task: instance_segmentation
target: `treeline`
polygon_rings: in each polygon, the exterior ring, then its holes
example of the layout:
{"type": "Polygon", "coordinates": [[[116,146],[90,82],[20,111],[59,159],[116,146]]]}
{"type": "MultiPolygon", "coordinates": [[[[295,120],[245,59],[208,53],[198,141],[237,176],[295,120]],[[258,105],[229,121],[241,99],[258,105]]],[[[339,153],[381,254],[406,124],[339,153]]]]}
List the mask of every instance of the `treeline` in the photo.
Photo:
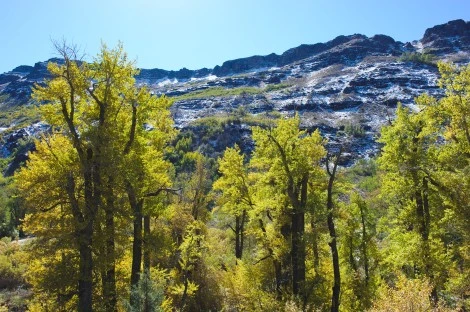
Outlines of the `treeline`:
{"type": "Polygon", "coordinates": [[[34,237],[23,249],[21,265],[26,267],[24,277],[33,294],[28,303],[29,311],[427,311],[465,311],[470,309],[469,293],[470,285],[469,252],[470,132],[467,119],[470,115],[470,68],[439,64],[441,83],[447,94],[440,100],[424,95],[416,99],[417,111],[398,106],[396,119],[383,128],[380,141],[384,146],[378,160],[359,160],[352,168],[340,168],[342,148],[327,151],[321,133],[300,130],[300,117],[279,120],[252,127],[255,148],[251,154],[244,154],[238,146],[229,147],[217,161],[194,151],[191,136],[179,134],[172,128],[169,98],[152,96],[146,88],[134,85],[136,70],[120,46],[114,49],[103,48],[92,64],[77,63],[75,50],[64,45],[57,47],[65,61],[63,65],[49,64],[52,80],[34,89],[34,98],[42,104],[43,119],[55,130],[39,141],[26,166],[15,175],[15,202],[27,211],[21,229],[34,237]]]}

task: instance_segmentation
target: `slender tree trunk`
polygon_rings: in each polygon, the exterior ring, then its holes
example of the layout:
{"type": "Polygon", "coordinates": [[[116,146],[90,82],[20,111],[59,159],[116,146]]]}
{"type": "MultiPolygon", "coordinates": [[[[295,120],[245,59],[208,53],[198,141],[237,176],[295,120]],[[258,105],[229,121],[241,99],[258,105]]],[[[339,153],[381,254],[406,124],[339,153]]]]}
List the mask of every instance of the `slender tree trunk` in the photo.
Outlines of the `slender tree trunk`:
{"type": "MultiPolygon", "coordinates": [[[[150,276],[150,217],[149,215],[145,215],[143,219],[144,225],[144,229],[143,252],[143,261],[144,273],[146,276],[147,282],[144,284],[148,285],[151,281],[150,276]]],[[[146,312],[150,312],[149,291],[150,290],[146,290],[145,292],[144,303],[144,311],[146,312]]]]}
{"type": "MultiPolygon", "coordinates": [[[[432,266],[432,262],[429,247],[430,220],[430,214],[428,194],[429,190],[428,185],[428,181],[425,176],[423,179],[423,190],[422,194],[423,198],[423,222],[422,220],[424,230],[422,236],[424,244],[424,257],[426,269],[426,274],[430,279],[433,284],[434,280],[434,276],[432,266]]],[[[431,300],[435,306],[439,300],[436,288],[434,284],[431,293],[431,300]]]]}
{"type": "Polygon", "coordinates": [[[312,233],[312,241],[313,261],[313,265],[315,272],[316,276],[318,276],[319,272],[319,258],[318,235],[318,231],[316,223],[316,221],[313,214],[311,223],[312,233]]]}
{"type": "Polygon", "coordinates": [[[353,237],[354,239],[353,233],[350,233],[349,236],[349,260],[351,267],[355,273],[358,269],[353,253],[354,249],[354,242],[353,237]]]}
{"type": "Polygon", "coordinates": [[[93,311],[92,302],[92,292],[93,288],[92,279],[93,268],[92,249],[92,244],[93,224],[91,220],[89,220],[84,228],[79,231],[78,235],[80,260],[79,265],[79,278],[78,283],[79,293],[78,312],[86,312],[93,311]]]}
{"type": "Polygon", "coordinates": [[[142,234],[142,212],[139,210],[134,211],[134,220],[133,225],[134,223],[133,238],[133,252],[132,261],[131,282],[131,286],[137,286],[139,280],[139,276],[141,272],[142,256],[142,241],[143,243],[142,234]]]}
{"type": "Polygon", "coordinates": [[[304,238],[305,224],[305,208],[307,196],[308,178],[308,174],[305,174],[297,187],[293,186],[293,179],[290,179],[290,184],[288,188],[288,193],[293,210],[291,217],[291,252],[292,274],[293,295],[300,295],[304,302],[306,297],[305,290],[305,253],[306,255],[304,238]]]}
{"type": "Polygon", "coordinates": [[[423,195],[422,193],[423,201],[423,222],[422,220],[423,226],[423,240],[428,241],[429,237],[430,225],[430,213],[429,208],[428,191],[428,182],[426,178],[423,178],[423,195]]]}
{"type": "Polygon", "coordinates": [[[184,287],[182,296],[180,304],[180,311],[184,311],[184,310],[186,303],[188,286],[189,286],[189,282],[191,275],[191,271],[185,271],[184,276],[184,281],[183,283],[184,287]]]}
{"type": "MultiPolygon", "coordinates": [[[[142,228],[143,230],[142,222],[143,214],[142,210],[143,204],[143,200],[138,201],[133,187],[128,181],[126,186],[128,197],[131,208],[133,212],[133,249],[131,271],[131,289],[138,287],[140,277],[142,261],[142,249],[143,241],[142,228]]],[[[131,306],[135,305],[134,299],[131,294],[130,301],[131,306]]]]}
{"type": "MultiPolygon", "coordinates": [[[[290,251],[289,253],[283,254],[278,261],[280,267],[279,272],[280,289],[289,287],[288,286],[292,287],[292,259],[290,251]]],[[[291,241],[292,237],[292,233],[291,228],[292,224],[292,220],[283,220],[283,224],[280,228],[281,235],[285,241],[291,241]]],[[[290,210],[286,205],[281,212],[281,215],[286,216],[290,216],[290,210]]]]}
{"type": "Polygon", "coordinates": [[[337,166],[339,158],[341,151],[337,157],[334,163],[333,169],[330,173],[328,159],[326,164],[329,177],[329,181],[327,191],[327,205],[328,215],[327,220],[329,232],[331,240],[329,244],[332,254],[332,258],[334,274],[334,284],[332,290],[331,312],[338,312],[340,303],[340,281],[341,283],[340,274],[339,259],[337,245],[335,226],[333,216],[333,207],[334,209],[333,200],[333,186],[335,178],[337,166]]]}
{"type": "Polygon", "coordinates": [[[297,207],[292,215],[292,244],[291,253],[292,267],[293,295],[300,295],[303,297],[304,293],[305,271],[305,253],[304,230],[304,213],[297,207]]]}
{"type": "Polygon", "coordinates": [[[107,312],[113,312],[117,311],[117,306],[116,308],[117,300],[116,288],[115,265],[115,246],[114,235],[115,231],[114,218],[114,211],[108,208],[105,213],[105,226],[106,248],[106,268],[105,277],[104,292],[105,308],[107,312]]]}
{"type": "Polygon", "coordinates": [[[369,261],[367,249],[367,242],[368,242],[365,215],[364,209],[361,203],[359,206],[361,215],[362,235],[361,247],[364,259],[364,263],[365,279],[366,285],[368,285],[369,279],[369,261]]]}
{"type": "Polygon", "coordinates": [[[418,220],[418,231],[420,235],[423,242],[427,240],[426,230],[426,226],[424,218],[423,200],[421,192],[422,191],[418,188],[415,192],[416,213],[418,220]]]}
{"type": "Polygon", "coordinates": [[[99,246],[95,251],[97,258],[97,262],[103,265],[99,265],[101,282],[102,287],[101,288],[102,292],[101,294],[103,299],[104,305],[104,309],[106,310],[108,305],[107,300],[109,295],[107,277],[107,261],[106,238],[105,234],[106,230],[106,223],[107,222],[103,221],[102,227],[100,222],[95,228],[96,237],[103,237],[105,240],[103,246],[99,246]]]}
{"type": "Polygon", "coordinates": [[[237,259],[241,259],[242,257],[243,252],[244,236],[244,227],[246,219],[246,210],[243,210],[242,215],[240,216],[236,216],[235,219],[235,226],[234,230],[235,236],[235,254],[237,259]]]}
{"type": "Polygon", "coordinates": [[[314,289],[320,284],[322,280],[322,276],[320,274],[320,264],[319,245],[319,240],[318,229],[315,212],[315,207],[313,207],[312,214],[311,222],[312,234],[312,242],[313,262],[313,266],[315,274],[314,278],[309,288],[306,293],[308,297],[313,293],[314,289]]]}
{"type": "Polygon", "coordinates": [[[75,183],[75,179],[72,173],[69,173],[66,186],[65,186],[74,220],[77,223],[76,236],[79,254],[78,298],[78,312],[87,312],[93,310],[92,299],[93,288],[92,277],[93,269],[92,246],[93,224],[97,207],[94,206],[92,187],[92,174],[89,166],[85,166],[84,179],[85,214],[81,211],[79,202],[76,196],[75,191],[76,187],[75,183]]]}
{"type": "Polygon", "coordinates": [[[150,243],[150,230],[151,232],[150,223],[150,216],[146,214],[143,218],[144,226],[143,253],[143,260],[144,272],[149,275],[150,273],[150,243]]]}
{"type": "Polygon", "coordinates": [[[79,276],[78,285],[79,289],[78,302],[78,312],[85,312],[93,311],[92,295],[93,293],[93,269],[92,246],[93,226],[96,213],[98,209],[98,204],[94,192],[95,188],[94,183],[96,172],[94,172],[95,167],[91,165],[93,161],[93,153],[92,149],[87,149],[87,159],[83,166],[84,170],[84,189],[85,211],[84,213],[79,212],[79,205],[77,200],[74,195],[75,191],[75,182],[72,175],[69,178],[67,189],[71,203],[74,217],[79,221],[81,225],[78,231],[78,240],[80,260],[79,265],[79,276]]]}
{"type": "Polygon", "coordinates": [[[339,260],[336,239],[336,235],[335,228],[333,220],[332,213],[329,213],[328,218],[328,226],[330,234],[331,240],[329,244],[332,254],[333,267],[334,271],[334,284],[332,290],[332,299],[331,312],[339,312],[339,307],[340,301],[339,303],[340,291],[340,279],[339,260]]]}
{"type": "Polygon", "coordinates": [[[235,216],[235,255],[237,259],[241,259],[242,255],[241,242],[240,237],[241,239],[240,230],[241,216],[235,216]]]}
{"type": "MultiPolygon", "coordinates": [[[[113,312],[117,311],[117,297],[116,288],[115,265],[115,225],[114,221],[115,207],[115,201],[113,187],[113,179],[109,178],[106,185],[106,189],[103,193],[105,201],[104,210],[105,215],[104,226],[104,232],[96,232],[105,238],[105,244],[103,249],[100,253],[103,264],[103,268],[101,273],[102,277],[102,282],[104,305],[105,311],[109,312],[113,312]]],[[[96,230],[100,230],[99,226],[96,230]]]]}
{"type": "MultiPolygon", "coordinates": [[[[272,248],[268,245],[267,248],[269,255],[269,256],[273,258],[273,264],[275,272],[276,294],[276,296],[279,300],[282,296],[282,285],[284,284],[282,276],[282,263],[274,257],[274,252],[272,248]]],[[[268,242],[266,230],[263,223],[262,219],[259,219],[258,221],[261,229],[266,240],[268,242]]]]}
{"type": "Polygon", "coordinates": [[[234,231],[235,235],[235,255],[237,259],[241,259],[242,255],[242,251],[241,232],[240,234],[241,228],[241,218],[240,216],[236,216],[235,219],[235,227],[234,231]]]}
{"type": "Polygon", "coordinates": [[[244,243],[244,228],[246,220],[247,214],[246,210],[243,210],[242,215],[240,227],[240,260],[241,258],[243,253],[244,243]]]}

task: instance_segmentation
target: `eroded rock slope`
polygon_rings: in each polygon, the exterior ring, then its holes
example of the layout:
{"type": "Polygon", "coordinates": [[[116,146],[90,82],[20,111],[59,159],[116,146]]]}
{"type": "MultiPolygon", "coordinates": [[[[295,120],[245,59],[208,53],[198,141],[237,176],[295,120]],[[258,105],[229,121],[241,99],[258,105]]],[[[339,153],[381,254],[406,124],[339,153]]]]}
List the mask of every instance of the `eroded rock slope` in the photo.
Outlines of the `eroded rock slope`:
{"type": "MultiPolygon", "coordinates": [[[[444,93],[437,87],[438,73],[436,65],[428,62],[408,61],[401,56],[407,53],[432,54],[433,61],[442,60],[465,65],[470,61],[470,22],[456,20],[427,29],[421,39],[413,42],[403,43],[384,35],[377,35],[370,38],[359,34],[338,37],[328,42],[301,46],[289,50],[280,55],[255,56],[228,61],[212,69],[168,71],[159,69],[142,69],[137,78],[138,85],[148,85],[156,95],[165,94],[175,99],[172,110],[177,128],[193,127],[193,122],[205,117],[221,115],[242,109],[250,113],[259,115],[276,112],[289,117],[297,113],[301,116],[303,127],[310,129],[319,128],[330,141],[330,146],[341,144],[349,146],[350,160],[374,155],[379,151],[375,139],[381,126],[391,118],[398,102],[413,107],[413,99],[424,92],[439,97],[444,93]],[[345,133],[345,129],[360,129],[355,133],[345,133]]],[[[31,66],[20,66],[0,76],[0,109],[29,104],[31,88],[34,83],[40,83],[49,77],[46,68],[47,62],[41,62],[31,66]]],[[[3,142],[9,142],[9,125],[1,125],[4,134],[3,142]]],[[[243,128],[243,140],[246,140],[246,126],[232,125],[243,128]]],[[[228,145],[238,141],[234,136],[228,145]]],[[[51,61],[61,62],[57,58],[51,61]]]]}

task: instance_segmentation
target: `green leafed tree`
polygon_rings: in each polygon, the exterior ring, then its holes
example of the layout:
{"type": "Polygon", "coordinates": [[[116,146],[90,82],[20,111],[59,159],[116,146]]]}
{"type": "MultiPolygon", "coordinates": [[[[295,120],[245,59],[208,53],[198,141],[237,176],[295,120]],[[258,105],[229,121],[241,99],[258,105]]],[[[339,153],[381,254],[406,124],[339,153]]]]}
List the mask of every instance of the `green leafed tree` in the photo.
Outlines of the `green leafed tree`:
{"type": "Polygon", "coordinates": [[[468,262],[468,238],[469,202],[468,184],[470,134],[468,124],[468,114],[470,106],[470,68],[438,63],[441,75],[440,84],[445,90],[445,97],[437,99],[427,95],[420,96],[416,101],[419,110],[415,111],[399,106],[396,119],[391,125],[384,127],[380,141],[384,144],[379,161],[380,167],[384,172],[382,180],[382,195],[390,206],[388,218],[382,218],[380,229],[386,236],[386,243],[382,251],[387,272],[400,271],[410,277],[427,279],[431,286],[432,303],[436,304],[443,299],[453,305],[465,306],[468,302],[460,290],[452,293],[451,289],[460,289],[468,287],[468,283],[462,283],[462,278],[468,277],[469,272],[464,268],[468,262]]]}
{"type": "MultiPolygon", "coordinates": [[[[256,171],[263,171],[264,176],[258,183],[257,196],[260,201],[269,201],[273,198],[279,199],[277,206],[283,213],[277,215],[284,218],[290,240],[290,259],[292,282],[292,291],[294,295],[299,296],[304,302],[306,297],[305,286],[305,272],[306,250],[304,235],[305,231],[305,216],[307,209],[307,202],[309,181],[315,179],[323,174],[320,165],[320,161],[325,154],[325,150],[323,146],[324,142],[318,130],[311,134],[299,129],[301,121],[297,115],[295,118],[282,120],[274,129],[263,129],[257,126],[253,130],[253,136],[256,146],[254,154],[250,163],[256,171]]],[[[260,205],[269,216],[270,209],[269,205],[260,205]]]]}
{"type": "Polygon", "coordinates": [[[453,304],[464,309],[470,309],[470,302],[467,295],[461,290],[470,288],[469,282],[470,278],[468,244],[470,240],[468,225],[470,221],[470,173],[470,114],[470,65],[458,66],[446,63],[437,63],[441,75],[439,86],[445,90],[445,97],[438,99],[424,95],[416,99],[421,111],[420,113],[426,121],[427,131],[433,133],[439,137],[439,142],[435,145],[436,153],[434,172],[428,172],[429,182],[437,191],[439,198],[442,202],[442,208],[437,216],[439,222],[435,227],[447,252],[448,257],[453,260],[447,267],[447,274],[441,274],[442,298],[453,304]]]}
{"type": "MultiPolygon", "coordinates": [[[[52,126],[53,134],[37,143],[39,149],[17,176],[18,185],[24,193],[31,213],[26,224],[30,231],[41,237],[40,229],[55,213],[60,210],[67,222],[57,227],[71,234],[61,248],[66,248],[77,255],[77,287],[78,311],[91,311],[100,305],[107,311],[115,311],[117,307],[116,276],[116,221],[130,214],[134,224],[134,243],[138,242],[142,235],[138,227],[142,220],[143,199],[170,184],[167,175],[169,165],[163,161],[163,150],[173,134],[171,117],[168,109],[171,103],[168,99],[153,97],[147,89],[136,87],[134,77],[137,73],[135,66],[128,58],[121,45],[111,50],[104,45],[92,64],[78,61],[76,51],[64,44],[56,47],[63,58],[62,64],[49,63],[48,68],[52,77],[44,86],[36,86],[33,95],[36,100],[43,103],[42,110],[44,119],[52,126]],[[102,303],[92,299],[98,295],[94,288],[101,289],[102,303]],[[36,218],[43,218],[43,222],[38,223],[36,218]],[[101,282],[96,281],[95,276],[100,276],[101,282]]],[[[133,265],[133,274],[140,269],[140,263],[133,265]]],[[[142,251],[134,247],[134,255],[142,251]]],[[[139,281],[133,280],[133,286],[139,281]]]]}
{"type": "MultiPolygon", "coordinates": [[[[404,243],[407,239],[402,236],[407,235],[417,244],[409,244],[409,262],[404,265],[409,267],[410,274],[423,274],[432,281],[435,274],[433,268],[434,261],[431,254],[431,229],[435,220],[432,214],[433,210],[438,209],[440,205],[438,201],[433,201],[432,195],[435,190],[430,186],[428,171],[433,170],[434,154],[433,144],[436,138],[432,133],[428,133],[425,129],[425,122],[420,114],[413,113],[406,108],[399,106],[397,110],[397,117],[391,126],[383,128],[380,141],[385,144],[379,162],[380,166],[386,173],[383,177],[383,192],[389,197],[392,204],[401,212],[393,217],[394,222],[398,221],[402,228],[393,232],[391,241],[404,243]]],[[[432,295],[437,296],[436,290],[432,295]]]]}
{"type": "Polygon", "coordinates": [[[219,161],[219,170],[221,177],[214,183],[213,188],[222,192],[221,200],[222,210],[234,218],[235,224],[230,226],[235,236],[235,255],[238,260],[242,258],[245,235],[245,226],[248,220],[248,213],[254,205],[253,198],[253,192],[252,183],[250,183],[247,166],[244,162],[244,156],[236,145],[235,147],[226,149],[223,156],[219,161]]]}

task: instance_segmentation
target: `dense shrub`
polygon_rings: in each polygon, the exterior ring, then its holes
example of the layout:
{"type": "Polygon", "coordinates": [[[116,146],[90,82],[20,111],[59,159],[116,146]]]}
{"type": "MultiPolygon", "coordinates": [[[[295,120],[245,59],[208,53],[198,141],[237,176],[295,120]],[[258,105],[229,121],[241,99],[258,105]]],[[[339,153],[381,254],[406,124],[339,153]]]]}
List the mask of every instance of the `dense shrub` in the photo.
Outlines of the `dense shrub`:
{"type": "Polygon", "coordinates": [[[25,264],[21,262],[22,258],[21,253],[17,242],[10,242],[10,238],[2,238],[0,241],[0,289],[11,289],[19,286],[25,284],[24,276],[25,268],[25,264]]]}
{"type": "Polygon", "coordinates": [[[404,277],[400,277],[394,287],[388,286],[383,289],[379,299],[375,303],[370,312],[381,312],[385,311],[390,312],[423,312],[427,311],[444,312],[451,311],[453,310],[443,307],[434,305],[430,298],[432,287],[427,281],[418,279],[407,279],[404,277]]]}
{"type": "Polygon", "coordinates": [[[399,61],[404,62],[408,62],[421,63],[431,65],[435,65],[435,59],[434,55],[426,53],[412,52],[405,52],[400,56],[399,61]]]}
{"type": "Polygon", "coordinates": [[[358,122],[356,121],[348,121],[339,126],[341,130],[348,136],[357,137],[361,137],[365,136],[365,131],[364,127],[358,122]]]}

